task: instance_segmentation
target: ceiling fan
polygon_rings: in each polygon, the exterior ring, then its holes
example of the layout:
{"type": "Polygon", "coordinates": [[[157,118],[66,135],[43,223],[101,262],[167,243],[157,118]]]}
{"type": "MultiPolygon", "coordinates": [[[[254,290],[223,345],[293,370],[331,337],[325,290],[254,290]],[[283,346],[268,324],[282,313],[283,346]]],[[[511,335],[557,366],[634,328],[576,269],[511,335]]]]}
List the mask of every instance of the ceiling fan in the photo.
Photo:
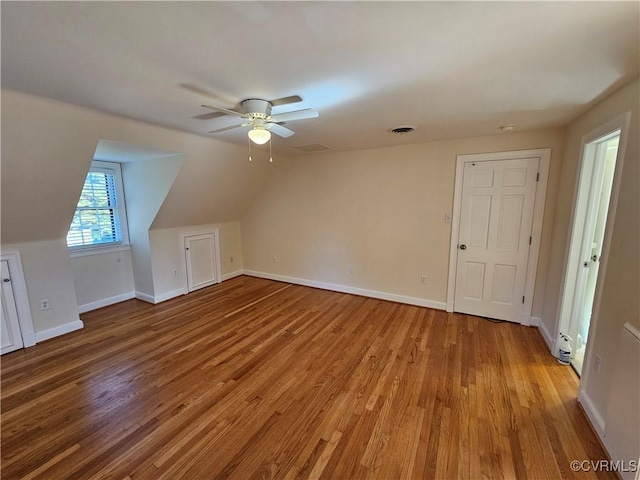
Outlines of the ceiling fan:
{"type": "MultiPolygon", "coordinates": [[[[262,99],[251,98],[241,101],[236,108],[227,108],[215,105],[202,105],[202,107],[215,111],[211,113],[195,116],[194,118],[207,120],[215,118],[228,117],[230,121],[225,121],[223,126],[213,130],[208,133],[218,133],[241,127],[252,127],[247,136],[256,144],[264,144],[270,140],[272,133],[284,138],[292,136],[295,132],[281,125],[285,122],[319,117],[318,112],[310,108],[274,114],[271,108],[303,101],[300,96],[296,95],[269,101],[262,99]]],[[[195,93],[213,98],[217,101],[224,100],[196,86],[188,84],[182,84],[181,86],[195,93]]]]}

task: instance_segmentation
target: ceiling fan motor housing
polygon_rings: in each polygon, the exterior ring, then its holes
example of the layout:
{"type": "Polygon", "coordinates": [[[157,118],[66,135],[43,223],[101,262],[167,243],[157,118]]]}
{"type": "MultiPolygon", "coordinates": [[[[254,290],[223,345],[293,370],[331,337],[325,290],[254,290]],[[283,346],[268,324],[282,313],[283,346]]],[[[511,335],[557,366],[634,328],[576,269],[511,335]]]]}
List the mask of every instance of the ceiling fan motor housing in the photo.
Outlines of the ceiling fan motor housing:
{"type": "Polygon", "coordinates": [[[268,118],[271,114],[272,105],[267,101],[259,99],[247,99],[242,102],[242,106],[246,115],[252,118],[268,118]]]}

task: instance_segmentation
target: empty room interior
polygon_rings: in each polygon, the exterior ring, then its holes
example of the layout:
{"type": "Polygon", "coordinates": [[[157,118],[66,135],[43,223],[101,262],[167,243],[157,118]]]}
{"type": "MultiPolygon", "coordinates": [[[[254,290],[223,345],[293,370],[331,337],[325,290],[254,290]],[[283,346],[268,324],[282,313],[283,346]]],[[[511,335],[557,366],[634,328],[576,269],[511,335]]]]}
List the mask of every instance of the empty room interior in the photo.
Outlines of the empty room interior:
{"type": "Polygon", "coordinates": [[[497,479],[640,478],[640,2],[28,2],[1,3],[1,246],[2,274],[0,472],[3,479],[497,479]]]}

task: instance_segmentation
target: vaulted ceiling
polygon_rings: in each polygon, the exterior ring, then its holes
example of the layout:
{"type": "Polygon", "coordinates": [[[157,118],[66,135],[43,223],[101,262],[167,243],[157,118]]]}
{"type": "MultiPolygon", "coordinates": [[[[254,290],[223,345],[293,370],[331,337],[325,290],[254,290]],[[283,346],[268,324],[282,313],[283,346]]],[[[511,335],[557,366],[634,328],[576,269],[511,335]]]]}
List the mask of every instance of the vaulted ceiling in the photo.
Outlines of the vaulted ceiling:
{"type": "MultiPolygon", "coordinates": [[[[204,135],[221,123],[221,119],[199,120],[192,117],[208,112],[200,105],[214,103],[229,108],[245,98],[271,99],[299,94],[304,102],[275,108],[274,112],[311,107],[319,112],[319,118],[286,123],[296,134],[288,139],[274,138],[273,149],[286,154],[302,153],[295,146],[320,142],[335,150],[348,150],[499,133],[500,125],[515,124],[517,130],[562,126],[639,74],[640,42],[640,3],[636,2],[311,2],[2,2],[2,83],[4,87],[204,135]],[[388,132],[391,127],[414,124],[415,132],[401,137],[388,132]],[[219,101],[181,87],[185,83],[212,93],[219,101]]],[[[221,140],[246,145],[246,127],[211,135],[221,140]]]]}

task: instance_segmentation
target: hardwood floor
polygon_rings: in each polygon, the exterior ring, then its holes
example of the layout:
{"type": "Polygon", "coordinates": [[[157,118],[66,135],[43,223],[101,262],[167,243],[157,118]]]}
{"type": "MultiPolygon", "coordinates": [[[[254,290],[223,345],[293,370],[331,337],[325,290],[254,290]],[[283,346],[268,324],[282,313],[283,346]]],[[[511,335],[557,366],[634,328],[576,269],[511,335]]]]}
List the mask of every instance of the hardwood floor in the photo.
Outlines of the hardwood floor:
{"type": "MultiPolygon", "coordinates": [[[[247,277],[238,278],[155,306],[133,300],[82,315],[84,329],[2,357],[2,478],[88,479],[226,479],[283,478],[369,479],[527,478],[531,479],[596,478],[594,473],[573,473],[570,461],[606,458],[576,401],[577,379],[571,368],[561,366],[548,352],[536,329],[378,300],[247,277]]],[[[604,472],[598,478],[615,478],[614,474],[604,472]]]]}

